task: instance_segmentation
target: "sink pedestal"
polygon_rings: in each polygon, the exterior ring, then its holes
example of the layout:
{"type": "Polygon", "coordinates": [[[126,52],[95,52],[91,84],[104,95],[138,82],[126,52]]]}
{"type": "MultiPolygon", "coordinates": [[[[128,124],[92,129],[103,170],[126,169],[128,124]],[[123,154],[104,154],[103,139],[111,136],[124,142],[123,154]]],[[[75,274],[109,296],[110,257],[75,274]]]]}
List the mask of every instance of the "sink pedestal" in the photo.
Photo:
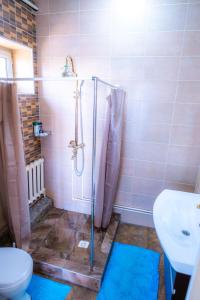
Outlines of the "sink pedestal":
{"type": "Polygon", "coordinates": [[[185,300],[186,295],[190,279],[190,276],[188,275],[182,274],[178,272],[175,271],[171,265],[165,254],[164,257],[164,264],[165,286],[166,296],[166,300],[185,300]]]}

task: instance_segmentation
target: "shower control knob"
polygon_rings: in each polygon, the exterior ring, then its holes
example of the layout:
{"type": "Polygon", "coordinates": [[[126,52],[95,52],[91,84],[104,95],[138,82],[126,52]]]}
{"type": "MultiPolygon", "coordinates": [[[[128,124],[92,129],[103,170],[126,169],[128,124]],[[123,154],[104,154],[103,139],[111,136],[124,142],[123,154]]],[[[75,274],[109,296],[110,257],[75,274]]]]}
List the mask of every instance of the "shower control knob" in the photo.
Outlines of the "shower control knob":
{"type": "Polygon", "coordinates": [[[72,148],[76,148],[77,146],[77,145],[76,141],[72,140],[71,140],[68,145],[68,147],[72,148]]]}

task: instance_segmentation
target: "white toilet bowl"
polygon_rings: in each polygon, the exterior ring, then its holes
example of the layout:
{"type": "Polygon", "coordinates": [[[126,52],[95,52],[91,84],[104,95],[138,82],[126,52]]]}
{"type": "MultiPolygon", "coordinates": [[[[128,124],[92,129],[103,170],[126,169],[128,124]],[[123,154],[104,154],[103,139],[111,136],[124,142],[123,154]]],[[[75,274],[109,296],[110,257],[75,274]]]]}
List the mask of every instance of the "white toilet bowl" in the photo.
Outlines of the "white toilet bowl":
{"type": "Polygon", "coordinates": [[[32,298],[25,292],[31,280],[33,269],[33,261],[31,257],[28,253],[23,250],[15,248],[7,247],[3,247],[5,248],[0,248],[0,300],[6,300],[4,299],[15,300],[29,300],[32,298]]]}

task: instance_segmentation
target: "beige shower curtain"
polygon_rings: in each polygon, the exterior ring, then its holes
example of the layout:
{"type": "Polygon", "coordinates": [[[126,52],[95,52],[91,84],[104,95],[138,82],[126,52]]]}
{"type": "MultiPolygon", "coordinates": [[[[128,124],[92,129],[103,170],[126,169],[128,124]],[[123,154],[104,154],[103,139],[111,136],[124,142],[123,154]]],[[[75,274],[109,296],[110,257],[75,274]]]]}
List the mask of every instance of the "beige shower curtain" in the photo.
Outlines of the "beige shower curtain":
{"type": "Polygon", "coordinates": [[[123,117],[123,110],[125,98],[125,92],[121,89],[112,89],[111,94],[107,98],[107,110],[104,128],[103,138],[101,147],[100,160],[100,166],[98,171],[97,180],[96,194],[95,213],[95,225],[98,229],[99,227],[106,228],[109,224],[112,213],[113,205],[116,196],[118,180],[120,168],[120,163],[121,147],[122,139],[123,117]]]}
{"type": "Polygon", "coordinates": [[[16,87],[14,84],[6,83],[0,83],[0,202],[2,203],[9,228],[14,240],[19,248],[27,248],[30,235],[30,222],[28,202],[26,177],[24,153],[22,136],[20,124],[20,116],[17,102],[16,87]]]}

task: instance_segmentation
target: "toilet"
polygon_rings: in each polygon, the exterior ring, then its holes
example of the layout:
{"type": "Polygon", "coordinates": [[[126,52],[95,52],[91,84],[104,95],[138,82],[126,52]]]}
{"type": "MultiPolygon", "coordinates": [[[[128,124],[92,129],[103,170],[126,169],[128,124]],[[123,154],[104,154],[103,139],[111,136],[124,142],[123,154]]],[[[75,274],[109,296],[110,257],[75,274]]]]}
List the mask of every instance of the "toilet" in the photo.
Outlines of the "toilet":
{"type": "Polygon", "coordinates": [[[28,253],[23,250],[15,248],[7,247],[1,247],[0,250],[0,300],[7,300],[5,299],[14,300],[29,300],[32,298],[25,292],[31,280],[33,269],[33,261],[31,257],[28,253]]]}

